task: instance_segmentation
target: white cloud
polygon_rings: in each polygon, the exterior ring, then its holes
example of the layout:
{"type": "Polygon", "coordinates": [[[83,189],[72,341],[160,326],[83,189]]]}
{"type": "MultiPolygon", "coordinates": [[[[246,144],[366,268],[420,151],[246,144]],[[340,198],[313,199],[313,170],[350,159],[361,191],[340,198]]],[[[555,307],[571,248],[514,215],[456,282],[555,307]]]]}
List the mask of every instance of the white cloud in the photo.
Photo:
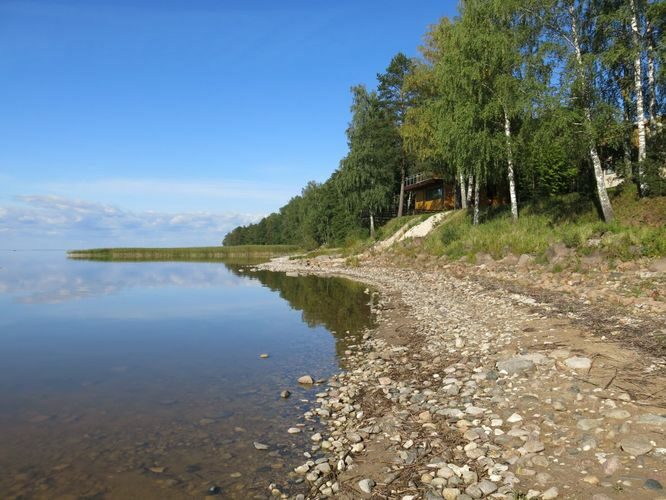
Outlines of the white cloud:
{"type": "Polygon", "coordinates": [[[129,211],[110,205],[51,195],[26,195],[15,197],[17,203],[0,208],[0,232],[11,235],[11,239],[3,235],[3,241],[20,242],[59,241],[58,245],[71,248],[70,242],[86,242],[93,246],[154,244],[162,246],[219,244],[225,233],[237,226],[257,221],[262,215],[247,213],[222,213],[200,212],[171,213],[151,211],[129,211]],[[50,235],[45,241],[45,235],[50,235]]]}

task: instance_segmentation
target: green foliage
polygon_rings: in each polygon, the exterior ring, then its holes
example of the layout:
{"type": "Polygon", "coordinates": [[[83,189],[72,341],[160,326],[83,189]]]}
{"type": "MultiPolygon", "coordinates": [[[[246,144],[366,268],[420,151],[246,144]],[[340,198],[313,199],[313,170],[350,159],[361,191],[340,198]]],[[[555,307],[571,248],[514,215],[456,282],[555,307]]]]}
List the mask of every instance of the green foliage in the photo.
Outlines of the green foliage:
{"type": "MultiPolygon", "coordinates": [[[[295,244],[307,248],[342,245],[348,250],[368,247],[369,216],[395,210],[394,200],[406,172],[432,172],[456,184],[460,202],[468,179],[483,192],[495,192],[494,200],[508,201],[509,162],[511,158],[518,201],[527,220],[512,227],[506,211],[473,212],[488,228],[468,231],[460,219],[431,244],[436,251],[458,256],[474,254],[476,248],[489,248],[498,255],[508,248],[515,252],[542,252],[554,239],[585,252],[582,243],[592,234],[614,233],[614,226],[597,226],[599,215],[594,199],[605,199],[605,184],[593,175],[592,160],[600,157],[604,169],[618,173],[628,186],[642,172],[648,195],[661,207],[660,197],[666,194],[666,133],[662,127],[666,86],[664,29],[666,8],[663,1],[634,2],[641,38],[636,42],[631,33],[632,7],[627,1],[501,0],[464,0],[458,19],[443,18],[426,33],[420,59],[411,59],[398,52],[383,73],[377,74],[377,91],[360,86],[352,87],[351,119],[347,132],[349,150],[329,179],[322,184],[311,182],[281,209],[257,223],[235,229],[224,238],[224,245],[265,244],[295,244]],[[637,117],[634,57],[655,70],[654,85],[643,70],[645,117],[637,117]],[[638,165],[636,122],[650,118],[646,160],[638,165]]],[[[607,239],[607,252],[626,259],[630,247],[649,255],[663,253],[653,230],[630,229],[627,239],[607,239]]],[[[643,209],[640,220],[650,225],[655,218],[643,209]]],[[[615,198],[626,207],[639,205],[615,198]]],[[[610,219],[611,208],[603,204],[606,216],[610,219]]]]}
{"type": "MultiPolygon", "coordinates": [[[[488,253],[496,259],[502,258],[510,253],[515,255],[528,254],[542,256],[547,248],[556,243],[563,243],[583,255],[597,250],[612,258],[627,260],[642,256],[666,256],[666,228],[663,224],[652,226],[643,225],[634,226],[627,220],[606,224],[600,223],[594,201],[574,193],[528,204],[524,207],[521,218],[513,223],[506,208],[486,211],[484,225],[473,226],[467,213],[460,212],[461,216],[450,218],[427,238],[425,250],[437,255],[445,255],[454,259],[479,253],[488,253]],[[600,239],[599,245],[595,247],[586,246],[589,239],[600,239]]],[[[616,198],[619,218],[623,218],[622,199],[616,198]]],[[[648,211],[650,205],[643,205],[648,211]]]]}

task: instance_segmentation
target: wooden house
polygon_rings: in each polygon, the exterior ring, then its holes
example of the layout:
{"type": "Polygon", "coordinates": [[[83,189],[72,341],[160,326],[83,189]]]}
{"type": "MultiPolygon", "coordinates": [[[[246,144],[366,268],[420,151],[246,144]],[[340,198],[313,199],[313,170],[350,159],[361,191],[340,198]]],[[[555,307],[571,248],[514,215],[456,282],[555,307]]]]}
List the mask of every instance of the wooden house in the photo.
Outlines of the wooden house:
{"type": "Polygon", "coordinates": [[[454,184],[450,184],[435,175],[427,173],[420,173],[406,178],[404,190],[408,198],[408,206],[416,212],[432,212],[455,209],[456,204],[456,189],[454,184]]]}
{"type": "MultiPolygon", "coordinates": [[[[405,193],[407,197],[407,210],[415,212],[432,212],[455,209],[460,207],[460,195],[455,184],[447,182],[435,174],[427,173],[421,173],[405,178],[405,193]]],[[[480,207],[493,207],[508,204],[508,190],[506,186],[491,184],[482,186],[480,192],[480,207]]]]}

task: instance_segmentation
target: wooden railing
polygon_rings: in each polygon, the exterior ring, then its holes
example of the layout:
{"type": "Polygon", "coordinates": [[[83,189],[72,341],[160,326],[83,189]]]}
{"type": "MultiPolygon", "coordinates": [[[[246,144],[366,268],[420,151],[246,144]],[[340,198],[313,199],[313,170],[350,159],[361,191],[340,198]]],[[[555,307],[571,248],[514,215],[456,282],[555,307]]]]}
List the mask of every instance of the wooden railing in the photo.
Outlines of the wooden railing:
{"type": "Polygon", "coordinates": [[[429,173],[420,173],[405,178],[405,187],[411,186],[433,178],[433,174],[429,173]]]}

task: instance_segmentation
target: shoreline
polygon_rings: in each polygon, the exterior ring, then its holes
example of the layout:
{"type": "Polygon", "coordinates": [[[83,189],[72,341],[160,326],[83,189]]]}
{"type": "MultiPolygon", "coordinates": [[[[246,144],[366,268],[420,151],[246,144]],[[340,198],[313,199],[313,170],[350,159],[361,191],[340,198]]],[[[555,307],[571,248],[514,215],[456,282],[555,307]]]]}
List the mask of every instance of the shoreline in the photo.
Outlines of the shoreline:
{"type": "MultiPolygon", "coordinates": [[[[327,257],[302,261],[280,258],[256,267],[273,271],[347,277],[378,289],[377,326],[364,334],[364,341],[345,352],[348,370],[331,378],[318,394],[315,408],[305,416],[307,420],[319,419],[328,432],[312,435],[312,452],[326,452],[326,459],[310,460],[295,469],[291,476],[304,479],[310,487],[308,498],[399,498],[404,499],[547,498],[666,498],[659,488],[666,484],[666,418],[662,417],[666,394],[656,395],[666,384],[663,360],[646,358],[645,353],[599,335],[551,305],[522,294],[487,285],[455,265],[438,266],[434,270],[397,267],[379,258],[363,261],[360,267],[347,268],[342,260],[327,257]],[[629,384],[639,374],[650,382],[635,388],[629,384]]],[[[270,485],[273,496],[283,496],[279,485],[270,485]]]]}

